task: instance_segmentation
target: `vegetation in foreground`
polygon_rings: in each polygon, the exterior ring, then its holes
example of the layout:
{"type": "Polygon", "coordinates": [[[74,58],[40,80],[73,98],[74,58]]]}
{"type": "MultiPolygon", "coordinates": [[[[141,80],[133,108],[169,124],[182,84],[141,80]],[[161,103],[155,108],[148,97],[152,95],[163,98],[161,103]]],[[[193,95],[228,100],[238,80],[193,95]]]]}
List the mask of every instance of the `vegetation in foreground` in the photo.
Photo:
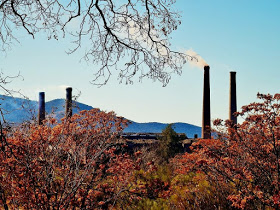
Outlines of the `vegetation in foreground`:
{"type": "Polygon", "coordinates": [[[107,113],[96,109],[89,111],[83,111],[78,115],[58,123],[53,119],[48,119],[41,125],[26,123],[17,127],[1,129],[0,174],[0,203],[4,209],[140,209],[279,209],[280,201],[279,185],[280,177],[279,157],[280,153],[280,95],[269,95],[257,94],[260,101],[243,107],[241,111],[235,114],[244,118],[244,122],[235,126],[229,121],[224,122],[220,120],[215,120],[217,139],[200,140],[193,144],[191,153],[177,154],[175,149],[178,142],[171,126],[167,127],[163,132],[164,136],[161,141],[158,151],[145,148],[128,154],[125,145],[116,144],[120,133],[127,123],[125,119],[118,117],[112,112],[107,113]]]}

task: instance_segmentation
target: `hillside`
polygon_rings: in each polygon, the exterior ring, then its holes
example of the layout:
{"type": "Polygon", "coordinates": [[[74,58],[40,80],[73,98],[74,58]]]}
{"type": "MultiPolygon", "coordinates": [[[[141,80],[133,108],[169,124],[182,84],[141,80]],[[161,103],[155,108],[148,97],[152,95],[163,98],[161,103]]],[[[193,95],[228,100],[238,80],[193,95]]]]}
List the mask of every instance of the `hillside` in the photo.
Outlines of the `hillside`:
{"type": "MultiPolygon", "coordinates": [[[[0,107],[3,112],[5,116],[5,120],[10,123],[21,123],[28,120],[33,120],[37,118],[38,110],[38,102],[21,98],[0,95],[0,107]]],[[[141,123],[135,122],[131,121],[133,122],[124,130],[124,132],[147,133],[159,133],[168,125],[165,123],[153,122],[141,123]]],[[[64,116],[65,108],[65,99],[57,99],[46,102],[46,114],[53,114],[58,120],[64,116]]],[[[192,138],[196,133],[200,138],[201,131],[201,127],[196,126],[191,124],[178,122],[173,124],[174,129],[178,133],[185,133],[188,137],[192,138]]],[[[94,107],[81,103],[75,101],[73,104],[74,108],[73,109],[73,113],[77,113],[82,110],[89,110],[94,107]]]]}
{"type": "MultiPolygon", "coordinates": [[[[144,132],[151,133],[161,133],[164,128],[169,124],[167,123],[152,122],[142,123],[133,122],[123,131],[126,132],[133,132],[140,133],[144,132]]],[[[178,122],[174,123],[173,124],[173,129],[178,133],[184,133],[190,138],[194,137],[194,134],[198,134],[198,137],[202,136],[201,135],[201,127],[200,127],[186,123],[178,122]]]]}
{"type": "MultiPolygon", "coordinates": [[[[13,123],[21,123],[24,121],[36,119],[38,114],[38,102],[36,101],[13,97],[0,95],[0,107],[3,112],[5,116],[5,120],[8,122],[13,123]]],[[[65,100],[63,99],[55,99],[50,101],[46,102],[46,113],[54,115],[55,118],[59,119],[63,117],[64,117],[65,111],[65,100]]],[[[85,104],[74,101],[73,104],[73,114],[77,113],[82,110],[89,110],[94,108],[85,104]]]]}

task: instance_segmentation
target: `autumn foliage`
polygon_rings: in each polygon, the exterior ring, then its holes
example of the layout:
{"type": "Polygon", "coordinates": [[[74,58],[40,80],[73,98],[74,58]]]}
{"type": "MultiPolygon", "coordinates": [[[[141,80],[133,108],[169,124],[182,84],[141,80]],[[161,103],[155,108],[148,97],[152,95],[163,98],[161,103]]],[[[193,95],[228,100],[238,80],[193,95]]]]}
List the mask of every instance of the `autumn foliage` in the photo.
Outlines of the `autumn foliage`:
{"type": "MultiPolygon", "coordinates": [[[[181,156],[179,161],[178,168],[179,173],[184,174],[194,172],[202,175],[209,185],[217,187],[222,195],[217,194],[216,200],[219,199],[218,206],[245,209],[265,209],[269,208],[278,209],[280,204],[280,195],[279,191],[280,177],[279,159],[280,151],[280,95],[269,95],[258,94],[258,98],[262,101],[254,103],[242,107],[242,110],[236,114],[245,118],[242,124],[234,125],[229,121],[216,120],[214,123],[218,129],[216,132],[217,139],[200,140],[195,144],[193,144],[193,153],[181,156]]],[[[201,199],[201,203],[206,202],[201,199]]]]}
{"type": "Polygon", "coordinates": [[[158,159],[157,152],[143,149],[136,151],[128,151],[126,145],[121,143],[120,134],[128,122],[124,118],[118,117],[112,112],[107,113],[96,109],[89,111],[84,111],[67,120],[63,119],[59,123],[52,119],[48,119],[41,125],[30,123],[23,124],[17,127],[1,129],[0,174],[0,203],[4,209],[98,209],[161,209],[280,209],[280,167],[279,163],[280,147],[280,95],[269,95],[258,94],[259,101],[242,107],[241,111],[235,114],[243,118],[243,122],[235,125],[230,121],[215,120],[215,138],[209,139],[202,139],[192,144],[190,153],[179,154],[163,164],[158,159]]]}
{"type": "Polygon", "coordinates": [[[127,185],[126,181],[129,173],[136,167],[127,154],[117,154],[116,149],[116,144],[117,137],[122,129],[127,123],[125,119],[115,116],[113,112],[108,113],[102,112],[96,108],[90,111],[82,111],[79,115],[75,115],[70,119],[57,123],[55,119],[49,119],[45,121],[43,125],[31,124],[23,124],[9,131],[3,131],[1,144],[0,187],[0,201],[5,208],[48,209],[86,208],[107,207],[113,203],[116,196],[127,185]]]}

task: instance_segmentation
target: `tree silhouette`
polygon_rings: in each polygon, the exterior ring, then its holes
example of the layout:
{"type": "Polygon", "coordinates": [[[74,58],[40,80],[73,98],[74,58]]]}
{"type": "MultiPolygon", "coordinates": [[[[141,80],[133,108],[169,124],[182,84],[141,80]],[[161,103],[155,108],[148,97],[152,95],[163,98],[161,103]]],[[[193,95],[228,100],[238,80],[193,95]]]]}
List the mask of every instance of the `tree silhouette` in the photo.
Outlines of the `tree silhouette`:
{"type": "Polygon", "coordinates": [[[8,49],[13,41],[19,41],[18,34],[25,32],[34,38],[40,32],[45,33],[48,39],[58,39],[63,38],[67,35],[71,35],[74,39],[75,46],[67,53],[73,53],[82,46],[84,42],[89,40],[90,45],[84,56],[84,60],[98,65],[99,67],[93,78],[92,83],[101,85],[106,83],[110,77],[113,67],[119,71],[118,77],[121,82],[132,83],[135,76],[141,79],[145,77],[160,81],[165,86],[170,79],[170,75],[174,72],[180,74],[182,65],[188,58],[185,54],[171,50],[170,45],[169,37],[172,31],[177,29],[180,24],[180,15],[172,7],[176,0],[128,0],[124,1],[110,0],[72,0],[68,1],[58,0],[0,0],[0,44],[3,50],[8,49]],[[122,59],[125,62],[118,62],[122,59]]]}
{"type": "Polygon", "coordinates": [[[174,157],[174,155],[181,151],[182,151],[181,139],[179,137],[172,127],[172,124],[170,124],[166,126],[166,127],[162,132],[162,136],[160,139],[159,153],[164,160],[168,161],[169,158],[174,157]]]}

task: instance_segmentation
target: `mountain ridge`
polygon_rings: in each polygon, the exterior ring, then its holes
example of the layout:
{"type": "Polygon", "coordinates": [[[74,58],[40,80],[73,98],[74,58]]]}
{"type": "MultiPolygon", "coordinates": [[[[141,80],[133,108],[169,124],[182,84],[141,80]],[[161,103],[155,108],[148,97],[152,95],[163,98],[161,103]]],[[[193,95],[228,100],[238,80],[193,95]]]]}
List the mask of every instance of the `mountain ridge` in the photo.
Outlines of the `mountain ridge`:
{"type": "MultiPolygon", "coordinates": [[[[3,112],[5,116],[5,121],[12,123],[21,123],[25,121],[32,120],[36,120],[38,113],[38,102],[33,100],[24,99],[24,98],[15,97],[0,95],[0,107],[3,112]]],[[[124,130],[124,132],[145,133],[161,133],[162,131],[169,123],[152,122],[145,122],[143,123],[130,120],[131,123],[124,130]]],[[[51,114],[57,119],[64,117],[65,111],[65,99],[56,99],[46,102],[46,113],[51,114]]],[[[185,133],[191,139],[196,133],[200,138],[201,131],[201,127],[197,126],[187,123],[179,122],[172,123],[174,130],[178,133],[185,133]]],[[[77,113],[80,111],[93,109],[93,107],[89,105],[75,101],[73,101],[73,114],[77,113]]]]}

